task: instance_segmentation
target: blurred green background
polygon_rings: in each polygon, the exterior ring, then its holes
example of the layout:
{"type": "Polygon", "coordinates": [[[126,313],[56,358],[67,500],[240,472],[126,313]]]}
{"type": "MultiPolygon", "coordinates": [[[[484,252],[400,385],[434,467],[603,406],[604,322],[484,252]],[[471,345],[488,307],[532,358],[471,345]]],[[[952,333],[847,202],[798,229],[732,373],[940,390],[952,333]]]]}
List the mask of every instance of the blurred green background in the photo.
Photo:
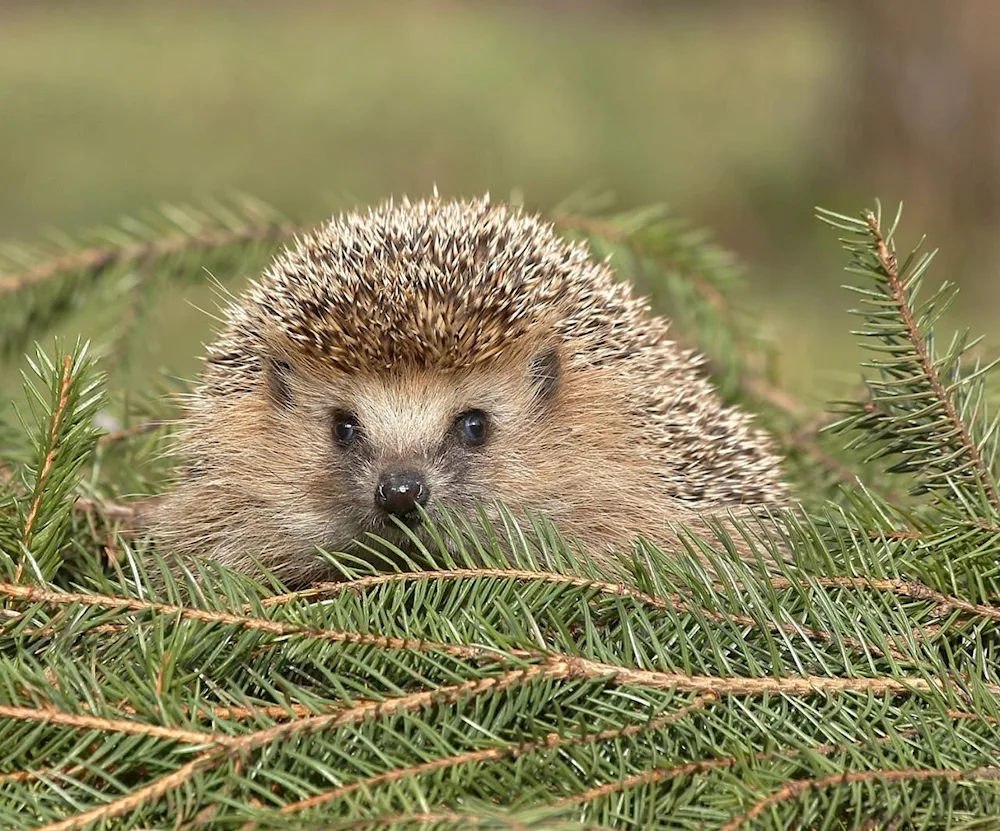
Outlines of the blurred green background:
{"type": "MultiPolygon", "coordinates": [[[[857,378],[840,252],[833,234],[813,219],[814,204],[854,213],[879,196],[889,205],[904,201],[903,245],[926,232],[943,250],[931,280],[956,280],[963,294],[947,321],[991,334],[1000,291],[993,275],[999,252],[994,233],[1000,199],[999,4],[986,0],[921,5],[903,0],[844,0],[838,3],[758,2],[425,2],[0,3],[0,240],[32,240],[50,226],[69,231],[110,222],[158,203],[245,191],[298,218],[319,220],[333,209],[439,188],[444,195],[523,193],[526,204],[542,210],[581,190],[612,193],[621,209],[659,201],[714,233],[749,266],[746,302],[781,346],[783,380],[808,395],[824,395],[857,378]]],[[[188,304],[211,302],[204,287],[185,287],[163,304],[144,332],[151,361],[174,372],[190,373],[214,322],[188,304]]],[[[107,323],[98,309],[84,308],[59,330],[99,338],[107,323]]]]}

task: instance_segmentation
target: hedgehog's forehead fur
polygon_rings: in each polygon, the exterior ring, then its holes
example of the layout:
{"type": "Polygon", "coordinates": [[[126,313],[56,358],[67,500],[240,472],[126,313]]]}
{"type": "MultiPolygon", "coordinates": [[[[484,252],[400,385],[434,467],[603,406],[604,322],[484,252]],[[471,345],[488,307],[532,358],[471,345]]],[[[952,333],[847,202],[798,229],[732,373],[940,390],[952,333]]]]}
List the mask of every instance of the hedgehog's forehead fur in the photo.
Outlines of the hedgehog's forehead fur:
{"type": "MultiPolygon", "coordinates": [[[[231,368],[239,353],[276,350],[317,359],[329,368],[346,373],[378,372],[410,366],[444,370],[461,370],[486,363],[523,342],[599,334],[591,329],[595,320],[606,330],[610,308],[617,328],[636,324],[647,308],[601,264],[591,260],[585,245],[560,239],[549,224],[509,206],[482,200],[451,202],[435,198],[427,201],[387,203],[365,214],[351,213],[326,223],[280,254],[239,303],[228,309],[229,331],[210,351],[210,358],[231,368]]],[[[602,331],[598,341],[603,355],[590,358],[607,359],[615,346],[614,332],[602,331]]],[[[627,352],[636,348],[634,328],[627,352]]]]}

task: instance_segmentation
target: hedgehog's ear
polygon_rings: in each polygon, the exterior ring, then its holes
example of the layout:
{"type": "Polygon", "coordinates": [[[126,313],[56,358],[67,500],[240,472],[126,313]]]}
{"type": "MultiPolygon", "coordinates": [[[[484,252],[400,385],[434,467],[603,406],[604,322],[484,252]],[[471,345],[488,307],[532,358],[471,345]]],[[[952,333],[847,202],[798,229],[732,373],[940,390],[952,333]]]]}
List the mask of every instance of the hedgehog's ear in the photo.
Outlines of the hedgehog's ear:
{"type": "Polygon", "coordinates": [[[533,357],[529,364],[529,376],[535,388],[537,400],[542,403],[548,403],[554,396],[558,389],[561,377],[561,357],[556,346],[548,346],[533,357]]]}
{"type": "Polygon", "coordinates": [[[264,361],[264,370],[268,394],[275,405],[285,409],[290,409],[294,403],[290,384],[292,369],[289,363],[281,358],[267,357],[264,361]]]}

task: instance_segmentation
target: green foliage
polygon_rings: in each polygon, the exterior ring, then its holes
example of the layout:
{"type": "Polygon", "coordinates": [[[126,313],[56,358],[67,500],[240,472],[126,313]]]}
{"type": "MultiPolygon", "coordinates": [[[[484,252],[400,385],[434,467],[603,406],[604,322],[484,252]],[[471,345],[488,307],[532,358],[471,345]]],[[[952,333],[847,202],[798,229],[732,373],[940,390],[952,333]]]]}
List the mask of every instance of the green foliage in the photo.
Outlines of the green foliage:
{"type": "Polygon", "coordinates": [[[104,400],[100,379],[94,372],[86,347],[78,346],[73,353],[61,356],[54,364],[40,348],[34,361],[28,361],[34,378],[25,373],[24,381],[29,400],[30,418],[18,412],[21,424],[30,442],[28,459],[8,485],[10,492],[0,518],[0,541],[9,556],[0,560],[5,578],[18,582],[26,578],[43,582],[52,578],[62,564],[66,551],[74,544],[70,534],[73,497],[78,485],[80,470],[92,455],[98,434],[92,419],[104,400]]]}
{"type": "Polygon", "coordinates": [[[851,234],[846,243],[865,303],[863,337],[877,346],[864,401],[840,406],[842,418],[829,431],[771,381],[767,348],[728,303],[736,274],[730,260],[660,212],[600,218],[565,211],[555,219],[564,232],[583,236],[643,285],[658,285],[683,341],[711,349],[710,366],[733,400],[755,400],[787,449],[805,504],[774,523],[734,524],[700,537],[682,530],[674,550],[638,543],[624,574],[607,572],[570,546],[542,516],[529,523],[508,516],[502,542],[474,517],[444,516],[433,545],[381,562],[330,556],[343,580],[290,594],[273,578],[257,581],[208,565],[174,574],[145,542],[116,532],[130,511],[121,494],[159,485],[158,425],[139,420],[95,442],[98,379],[83,350],[33,362],[40,382],[35,421],[5,428],[0,533],[7,573],[0,591],[0,828],[161,828],[726,828],[988,827],[1000,810],[1000,585],[997,574],[995,423],[984,410],[984,367],[963,365],[964,339],[938,354],[933,333],[937,306],[915,300],[925,261],[896,264],[893,236],[876,215],[826,217],[851,234]],[[740,559],[730,535],[742,534],[757,557],[740,559]],[[35,501],[38,531],[24,534],[35,501]],[[842,433],[852,447],[835,449],[842,433]]]}
{"type": "Polygon", "coordinates": [[[918,248],[899,266],[891,244],[898,218],[883,235],[880,212],[857,220],[826,212],[820,215],[831,224],[850,233],[844,245],[853,257],[847,271],[874,278],[873,285],[849,287],[862,297],[863,310],[853,312],[863,318],[865,326],[859,333],[876,356],[863,365],[878,370],[878,379],[866,382],[870,399],[862,404],[846,402],[847,417],[831,428],[856,433],[851,445],[872,451],[870,458],[895,457],[891,472],[914,474],[918,493],[932,493],[940,507],[952,506],[966,516],[977,517],[1000,515],[1000,501],[995,484],[999,420],[985,417],[984,376],[998,361],[983,365],[977,358],[971,371],[963,372],[962,360],[982,339],[970,341],[967,332],[956,335],[942,354],[936,349],[933,327],[958,294],[956,288],[947,282],[921,303],[916,300],[934,253],[918,256],[918,248]]]}
{"type": "Polygon", "coordinates": [[[866,452],[867,459],[888,462],[887,470],[910,483],[913,495],[930,497],[908,519],[921,533],[908,534],[901,522],[891,523],[892,533],[901,534],[920,578],[951,592],[957,588],[986,603],[1000,592],[1000,571],[996,554],[1000,541],[1000,499],[997,488],[999,419],[988,412],[985,380],[996,361],[985,362],[971,351],[981,342],[964,332],[956,334],[941,351],[933,328],[958,292],[947,282],[924,299],[917,299],[934,253],[919,255],[919,248],[898,263],[893,241],[899,213],[890,228],[883,230],[880,209],[856,219],[823,211],[821,218],[849,234],[842,242],[852,258],[847,271],[868,278],[864,285],[848,287],[862,298],[860,335],[874,356],[863,365],[877,371],[877,377],[866,379],[867,396],[860,402],[839,402],[843,417],[828,429],[850,435],[849,446],[866,452]],[[948,550],[948,559],[934,555],[948,550]]]}
{"type": "Polygon", "coordinates": [[[230,203],[211,202],[202,207],[166,205],[141,217],[124,219],[118,226],[96,229],[76,239],[59,234],[47,246],[7,245],[0,248],[0,296],[13,301],[0,304],[0,357],[7,358],[22,351],[42,331],[47,331],[89,296],[94,294],[99,284],[113,284],[116,294],[125,294],[130,301],[109,340],[119,361],[129,354],[128,340],[158,296],[156,289],[166,281],[195,278],[216,270],[229,274],[239,274],[247,264],[257,261],[261,246],[290,237],[297,229],[271,208],[245,196],[230,203]]]}

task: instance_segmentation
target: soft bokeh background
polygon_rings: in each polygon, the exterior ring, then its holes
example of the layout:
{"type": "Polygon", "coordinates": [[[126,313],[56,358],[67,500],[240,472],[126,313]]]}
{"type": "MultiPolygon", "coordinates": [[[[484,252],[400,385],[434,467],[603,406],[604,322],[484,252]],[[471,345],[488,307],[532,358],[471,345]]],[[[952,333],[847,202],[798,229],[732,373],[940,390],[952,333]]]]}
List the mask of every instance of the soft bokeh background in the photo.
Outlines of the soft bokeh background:
{"type": "MultiPolygon", "coordinates": [[[[444,195],[522,192],[528,205],[543,209],[582,189],[613,193],[621,209],[664,201],[678,214],[707,226],[750,267],[745,298],[781,345],[786,382],[806,392],[824,394],[857,376],[841,257],[833,234],[813,220],[814,204],[854,213],[879,195],[887,204],[906,203],[902,243],[926,233],[944,250],[931,280],[955,279],[963,293],[948,321],[991,335],[1000,293],[994,274],[1000,250],[994,232],[1000,200],[1000,5],[990,0],[919,4],[906,0],[844,0],[840,2],[623,2],[619,0],[492,2],[5,2],[0,1],[0,239],[32,239],[51,226],[70,231],[119,218],[160,202],[246,191],[297,217],[319,219],[333,208],[375,201],[391,194],[423,195],[436,183],[444,195]]],[[[188,371],[213,322],[193,312],[148,332],[160,365],[188,371]]],[[[83,313],[67,326],[99,338],[101,323],[83,313]]]]}

